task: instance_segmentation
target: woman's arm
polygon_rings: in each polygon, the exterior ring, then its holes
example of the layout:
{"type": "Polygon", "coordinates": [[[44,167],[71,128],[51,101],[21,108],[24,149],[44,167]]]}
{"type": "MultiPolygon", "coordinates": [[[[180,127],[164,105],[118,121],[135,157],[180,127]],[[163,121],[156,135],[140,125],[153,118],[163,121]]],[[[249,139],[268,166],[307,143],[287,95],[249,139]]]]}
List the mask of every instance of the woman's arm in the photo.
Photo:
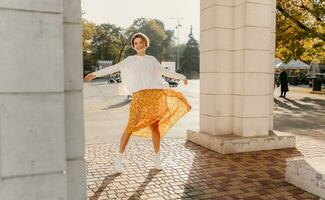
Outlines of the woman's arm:
{"type": "Polygon", "coordinates": [[[187,78],[182,74],[170,71],[171,70],[166,69],[161,66],[160,67],[160,73],[165,76],[170,78],[184,80],[187,78]]]}
{"type": "Polygon", "coordinates": [[[120,63],[117,63],[117,64],[107,67],[106,67],[103,69],[96,71],[92,73],[90,73],[96,77],[100,77],[115,73],[116,72],[120,71],[121,66],[120,63]]]}
{"type": "Polygon", "coordinates": [[[163,67],[161,65],[157,60],[157,59],[153,57],[154,58],[154,62],[156,66],[155,66],[158,71],[160,74],[170,78],[184,80],[186,80],[186,77],[182,74],[170,71],[171,70],[166,69],[163,67]]]}
{"type": "Polygon", "coordinates": [[[84,79],[84,80],[89,81],[90,81],[97,77],[101,77],[107,75],[112,74],[121,70],[121,68],[125,66],[127,64],[125,63],[128,58],[126,58],[120,62],[116,64],[105,68],[101,70],[95,71],[97,72],[89,73],[84,79]]]}

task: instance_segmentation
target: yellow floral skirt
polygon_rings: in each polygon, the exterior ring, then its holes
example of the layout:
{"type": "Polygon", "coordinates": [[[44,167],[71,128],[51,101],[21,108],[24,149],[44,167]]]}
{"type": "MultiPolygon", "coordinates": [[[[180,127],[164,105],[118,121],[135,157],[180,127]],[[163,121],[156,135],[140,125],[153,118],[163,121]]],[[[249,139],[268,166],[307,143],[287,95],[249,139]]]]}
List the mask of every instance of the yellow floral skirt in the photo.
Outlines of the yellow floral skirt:
{"type": "Polygon", "coordinates": [[[158,129],[160,133],[161,139],[171,127],[185,114],[191,110],[191,107],[182,93],[176,91],[171,89],[145,89],[134,93],[131,102],[128,122],[126,130],[127,131],[132,133],[132,135],[149,138],[152,136],[152,132],[150,126],[156,122],[158,122],[158,129]]]}

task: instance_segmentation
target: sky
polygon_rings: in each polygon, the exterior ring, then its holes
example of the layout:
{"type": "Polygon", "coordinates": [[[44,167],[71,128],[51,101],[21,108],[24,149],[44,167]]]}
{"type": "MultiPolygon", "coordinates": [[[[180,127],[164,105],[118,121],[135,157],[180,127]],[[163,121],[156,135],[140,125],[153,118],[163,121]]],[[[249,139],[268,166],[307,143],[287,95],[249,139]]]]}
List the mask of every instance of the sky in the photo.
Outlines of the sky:
{"type": "Polygon", "coordinates": [[[180,23],[182,26],[180,29],[180,44],[185,43],[188,39],[188,35],[190,32],[190,28],[192,24],[194,38],[199,41],[200,15],[200,0],[82,0],[82,9],[85,13],[83,17],[97,24],[107,23],[114,24],[121,27],[126,28],[132,24],[134,19],[142,17],[160,19],[165,25],[165,29],[174,30],[174,36],[177,37],[177,31],[175,28],[177,24],[177,20],[169,18],[181,18],[180,23]]]}

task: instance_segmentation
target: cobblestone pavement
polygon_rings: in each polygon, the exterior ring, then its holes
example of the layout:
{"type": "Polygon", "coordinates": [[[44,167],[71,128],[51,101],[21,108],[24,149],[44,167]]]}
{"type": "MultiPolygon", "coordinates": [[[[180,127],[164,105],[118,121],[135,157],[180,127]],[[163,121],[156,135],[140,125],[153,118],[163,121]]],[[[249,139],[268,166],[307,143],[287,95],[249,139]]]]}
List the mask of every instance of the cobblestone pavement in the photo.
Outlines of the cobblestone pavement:
{"type": "MultiPolygon", "coordinates": [[[[276,199],[280,200],[291,199],[318,199],[317,197],[285,182],[284,177],[285,159],[292,157],[301,156],[301,150],[307,152],[312,148],[304,148],[305,143],[298,144],[298,148],[294,149],[276,150],[224,155],[208,150],[194,143],[188,142],[181,138],[167,138],[162,140],[161,151],[164,167],[163,171],[154,170],[151,158],[153,153],[151,141],[147,140],[139,141],[132,141],[128,144],[125,156],[124,171],[122,174],[114,174],[112,163],[115,157],[114,155],[118,148],[118,144],[99,144],[87,145],[86,159],[87,163],[87,183],[89,200],[118,199],[216,199],[220,200],[225,199],[229,200],[236,199],[276,199]]],[[[324,155],[325,149],[324,145],[314,143],[311,147],[319,149],[313,156],[324,155]]]]}
{"type": "Polygon", "coordinates": [[[325,129],[324,125],[325,113],[325,96],[301,93],[288,92],[288,99],[278,98],[279,92],[277,87],[275,91],[274,108],[274,129],[280,131],[295,135],[297,143],[296,149],[289,149],[264,151],[226,155],[222,155],[185,140],[186,136],[186,128],[192,128],[198,124],[198,102],[199,94],[192,92],[199,89],[193,81],[193,86],[181,88],[196,108],[172,131],[162,140],[161,151],[164,167],[163,171],[154,170],[152,160],[152,144],[150,140],[131,138],[126,150],[123,174],[114,174],[112,165],[118,148],[119,137],[127,116],[127,106],[117,107],[113,109],[104,109],[107,105],[116,104],[114,94],[108,92],[112,90],[105,90],[106,86],[96,88],[89,85],[86,91],[86,131],[87,135],[86,140],[87,188],[89,200],[118,199],[213,199],[219,200],[226,199],[230,200],[251,199],[282,199],[317,200],[317,197],[285,182],[284,177],[286,159],[299,156],[313,157],[318,156],[325,156],[325,129]],[[108,97],[100,101],[98,88],[108,97]]]}

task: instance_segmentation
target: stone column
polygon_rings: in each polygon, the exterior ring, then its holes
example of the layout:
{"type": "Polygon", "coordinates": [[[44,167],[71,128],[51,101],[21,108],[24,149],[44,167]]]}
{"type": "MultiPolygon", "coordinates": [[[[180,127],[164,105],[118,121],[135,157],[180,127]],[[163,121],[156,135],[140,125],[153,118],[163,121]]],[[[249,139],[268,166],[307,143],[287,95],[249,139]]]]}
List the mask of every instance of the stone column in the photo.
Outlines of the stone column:
{"type": "Polygon", "coordinates": [[[271,69],[272,67],[271,73],[273,77],[270,81],[271,81],[270,89],[271,91],[269,103],[269,130],[272,131],[273,129],[273,119],[274,101],[274,94],[273,96],[274,90],[274,66],[275,58],[276,32],[276,11],[277,13],[276,4],[276,0],[271,0],[272,7],[271,8],[271,29],[270,27],[271,35],[270,33],[271,40],[270,59],[271,69]]]}
{"type": "Polygon", "coordinates": [[[273,131],[273,69],[275,29],[274,14],[275,5],[273,0],[265,0],[261,1],[253,0],[201,0],[201,27],[200,50],[201,61],[200,86],[200,130],[188,130],[188,140],[189,140],[221,153],[230,153],[290,147],[295,145],[294,137],[275,135],[273,131]]]}
{"type": "Polygon", "coordinates": [[[76,1],[48,0],[28,0],[24,1],[12,0],[2,0],[0,4],[0,63],[1,69],[0,90],[0,199],[17,199],[32,200],[55,199],[86,199],[85,175],[83,158],[84,150],[83,114],[82,109],[82,77],[80,29],[80,2],[76,1]]]}
{"type": "Polygon", "coordinates": [[[63,14],[64,60],[64,66],[65,110],[65,126],[66,148],[67,174],[68,200],[77,200],[86,199],[86,187],[85,166],[85,162],[84,158],[85,150],[84,123],[83,98],[83,74],[82,51],[82,46],[81,9],[81,4],[80,0],[63,0],[63,14]]]}

